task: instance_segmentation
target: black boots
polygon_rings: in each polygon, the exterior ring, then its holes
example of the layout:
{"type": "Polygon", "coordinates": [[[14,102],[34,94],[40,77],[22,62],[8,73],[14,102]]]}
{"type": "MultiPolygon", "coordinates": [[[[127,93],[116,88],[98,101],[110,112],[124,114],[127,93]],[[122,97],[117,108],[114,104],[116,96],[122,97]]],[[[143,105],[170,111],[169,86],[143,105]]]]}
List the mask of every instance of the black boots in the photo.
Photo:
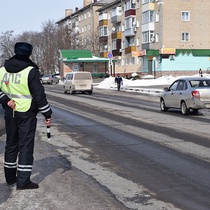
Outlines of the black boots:
{"type": "Polygon", "coordinates": [[[17,187],[17,190],[22,190],[31,189],[35,189],[39,188],[39,185],[35,183],[31,182],[30,183],[22,187],[17,187]]]}

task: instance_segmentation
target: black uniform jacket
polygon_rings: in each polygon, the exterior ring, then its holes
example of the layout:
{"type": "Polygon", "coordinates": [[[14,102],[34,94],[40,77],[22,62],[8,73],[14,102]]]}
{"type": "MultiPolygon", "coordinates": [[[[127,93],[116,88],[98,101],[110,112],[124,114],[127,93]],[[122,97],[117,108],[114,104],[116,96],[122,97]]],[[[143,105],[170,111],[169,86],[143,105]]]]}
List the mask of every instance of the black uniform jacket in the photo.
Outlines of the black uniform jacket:
{"type": "MultiPolygon", "coordinates": [[[[31,106],[29,110],[28,111],[29,114],[36,114],[41,110],[42,110],[42,114],[47,118],[51,118],[52,111],[47,101],[46,96],[43,85],[41,84],[40,79],[40,74],[38,70],[38,66],[34,63],[28,58],[24,58],[16,55],[11,58],[10,59],[5,61],[5,65],[4,66],[9,73],[17,73],[26,68],[29,66],[33,66],[34,68],[29,72],[28,79],[28,86],[33,99],[32,100],[31,106]]],[[[7,95],[3,94],[0,89],[1,98],[1,102],[4,109],[5,108],[7,107],[7,103],[10,99],[7,95]]]]}

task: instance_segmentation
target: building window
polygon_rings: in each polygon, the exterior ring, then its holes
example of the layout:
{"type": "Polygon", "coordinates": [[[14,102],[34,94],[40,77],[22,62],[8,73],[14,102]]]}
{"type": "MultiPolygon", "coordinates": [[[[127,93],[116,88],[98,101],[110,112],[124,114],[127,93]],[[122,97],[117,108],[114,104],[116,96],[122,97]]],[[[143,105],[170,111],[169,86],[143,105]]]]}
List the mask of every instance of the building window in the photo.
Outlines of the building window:
{"type": "Polygon", "coordinates": [[[143,44],[147,43],[152,42],[152,40],[154,37],[154,31],[147,31],[143,33],[142,34],[142,38],[143,36],[142,42],[143,44]]]}
{"type": "Polygon", "coordinates": [[[156,12],[156,22],[159,22],[160,17],[159,12],[156,12]]]}
{"type": "Polygon", "coordinates": [[[190,40],[190,33],[188,32],[182,32],[182,41],[185,42],[189,42],[190,40]]]}
{"type": "Polygon", "coordinates": [[[138,18],[136,21],[136,27],[140,27],[140,20],[138,18]]]}
{"type": "Polygon", "coordinates": [[[128,17],[130,18],[126,18],[125,21],[125,29],[129,29],[134,27],[136,24],[136,18],[134,17],[128,17]]]}
{"type": "Polygon", "coordinates": [[[117,61],[117,64],[120,68],[121,64],[121,60],[119,58],[117,61]]]}
{"type": "Polygon", "coordinates": [[[117,48],[117,40],[115,39],[113,40],[112,41],[112,50],[116,50],[117,48]]]}
{"type": "Polygon", "coordinates": [[[136,45],[139,46],[140,46],[140,38],[138,37],[136,41],[136,45]]]}
{"type": "Polygon", "coordinates": [[[136,8],[135,7],[135,3],[134,0],[130,0],[126,2],[125,5],[125,11],[132,9],[136,8]]]}
{"type": "Polygon", "coordinates": [[[135,46],[135,38],[131,37],[130,39],[130,43],[129,46],[135,46]]]}
{"type": "Polygon", "coordinates": [[[159,33],[156,33],[155,40],[157,42],[159,42],[159,33]]]}
{"type": "Polygon", "coordinates": [[[102,37],[103,36],[107,36],[108,35],[107,31],[107,27],[100,27],[99,30],[99,36],[102,37]]]}
{"type": "Polygon", "coordinates": [[[130,59],[128,58],[126,58],[126,65],[129,65],[130,61],[130,59]]]}
{"type": "Polygon", "coordinates": [[[181,20],[184,21],[190,21],[190,12],[188,11],[182,11],[181,14],[181,20]]]}
{"type": "Polygon", "coordinates": [[[93,63],[93,73],[97,73],[98,72],[98,68],[97,63],[93,63]]]}
{"type": "Polygon", "coordinates": [[[125,47],[125,42],[123,40],[121,43],[121,49],[124,49],[125,47]]]}
{"type": "Polygon", "coordinates": [[[125,48],[126,46],[126,48],[131,46],[135,46],[135,38],[133,37],[126,37],[125,48]]]}
{"type": "Polygon", "coordinates": [[[121,31],[121,24],[116,24],[116,31],[119,32],[121,31]]]}
{"type": "Polygon", "coordinates": [[[145,4],[150,2],[154,2],[154,0],[142,0],[142,4],[145,4]]]}
{"type": "Polygon", "coordinates": [[[125,28],[124,24],[122,24],[122,32],[124,32],[125,28]]]}
{"type": "Polygon", "coordinates": [[[137,57],[137,64],[141,64],[141,60],[142,58],[141,57],[137,57]]]}
{"type": "Polygon", "coordinates": [[[112,17],[118,16],[117,15],[117,8],[113,8],[112,11],[112,17]]]}
{"type": "Polygon", "coordinates": [[[131,60],[131,64],[134,65],[135,65],[135,57],[132,57],[131,60]]]}
{"type": "Polygon", "coordinates": [[[125,66],[125,59],[123,57],[122,62],[122,66],[125,66]]]}
{"type": "Polygon", "coordinates": [[[142,14],[142,24],[151,23],[149,22],[154,22],[154,11],[150,10],[145,12],[142,14]]]}

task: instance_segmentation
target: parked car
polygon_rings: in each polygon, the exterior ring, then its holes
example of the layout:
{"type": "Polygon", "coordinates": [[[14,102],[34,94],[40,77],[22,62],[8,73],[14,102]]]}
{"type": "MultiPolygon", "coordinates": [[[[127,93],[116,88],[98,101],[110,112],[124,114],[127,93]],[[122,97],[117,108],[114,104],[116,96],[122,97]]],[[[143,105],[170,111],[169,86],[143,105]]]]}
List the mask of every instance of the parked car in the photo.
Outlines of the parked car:
{"type": "Polygon", "coordinates": [[[58,78],[59,81],[61,78],[60,73],[55,73],[54,76],[58,78]]]}
{"type": "Polygon", "coordinates": [[[51,74],[45,74],[44,76],[43,74],[41,81],[42,79],[42,84],[58,84],[59,83],[59,79],[53,75],[51,74]]]}
{"type": "Polygon", "coordinates": [[[181,78],[175,81],[171,84],[169,88],[168,87],[164,88],[162,93],[160,97],[160,107],[161,111],[166,111],[170,108],[173,108],[180,109],[182,114],[185,115],[189,114],[191,110],[195,113],[197,113],[199,109],[209,109],[210,107],[210,80],[209,78],[199,77],[190,77],[188,78],[181,78]]]}
{"type": "Polygon", "coordinates": [[[67,74],[66,77],[64,84],[64,93],[70,92],[68,93],[72,94],[76,92],[83,92],[81,93],[89,92],[87,93],[92,94],[93,90],[93,83],[92,76],[90,72],[72,72],[67,74]]]}

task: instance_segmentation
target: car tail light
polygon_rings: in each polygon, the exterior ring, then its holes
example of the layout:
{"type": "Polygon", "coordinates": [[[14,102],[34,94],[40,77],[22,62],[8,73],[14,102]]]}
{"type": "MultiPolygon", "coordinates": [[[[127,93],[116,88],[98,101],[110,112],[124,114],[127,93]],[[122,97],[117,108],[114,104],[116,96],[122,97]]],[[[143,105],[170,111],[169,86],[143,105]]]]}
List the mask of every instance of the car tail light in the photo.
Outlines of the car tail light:
{"type": "Polygon", "coordinates": [[[192,96],[195,98],[200,98],[200,94],[199,91],[195,90],[191,92],[192,96]]]}

